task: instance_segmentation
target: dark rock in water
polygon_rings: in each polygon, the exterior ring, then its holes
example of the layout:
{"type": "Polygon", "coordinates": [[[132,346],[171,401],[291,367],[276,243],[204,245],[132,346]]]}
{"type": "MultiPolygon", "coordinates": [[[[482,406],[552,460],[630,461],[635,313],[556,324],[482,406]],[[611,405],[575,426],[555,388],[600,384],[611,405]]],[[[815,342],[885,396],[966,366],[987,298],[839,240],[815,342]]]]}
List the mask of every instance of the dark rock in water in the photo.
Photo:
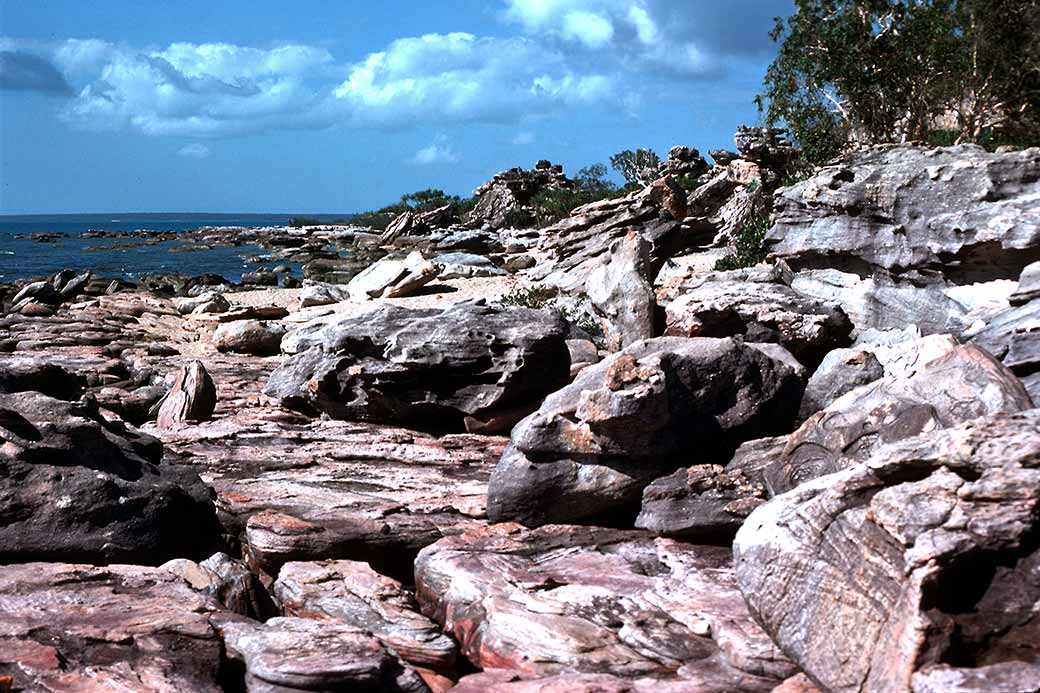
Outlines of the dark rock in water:
{"type": "Polygon", "coordinates": [[[945,354],[918,366],[909,374],[890,375],[851,391],[808,419],[789,438],[783,454],[766,469],[766,478],[771,494],[783,493],[808,480],[843,469],[870,456],[881,445],[928,432],[950,427],[971,419],[1003,412],[1015,412],[1032,409],[1033,403],[1021,382],[1002,364],[976,345],[951,346],[945,354]]]}
{"type": "Polygon", "coordinates": [[[500,524],[440,541],[422,551],[416,562],[417,595],[426,613],[451,631],[474,666],[486,669],[510,669],[527,675],[550,676],[566,673],[600,673],[630,679],[650,677],[666,682],[714,679],[725,687],[702,690],[769,690],[796,670],[753,621],[734,582],[729,548],[686,545],[642,532],[568,526],[550,526],[528,531],[515,524],[500,524]]]}
{"type": "Polygon", "coordinates": [[[206,421],[212,416],[216,405],[216,388],[203,363],[198,360],[192,360],[179,371],[174,384],[160,408],[158,414],[158,424],[160,428],[170,428],[187,421],[206,421]]]}
{"type": "Polygon", "coordinates": [[[399,582],[375,572],[366,563],[350,561],[288,562],[279,572],[274,591],[286,615],[342,623],[362,629],[370,633],[412,665],[435,670],[448,670],[455,661],[457,648],[452,639],[442,633],[438,625],[419,613],[418,607],[399,582]]]}
{"type": "Polygon", "coordinates": [[[686,540],[714,541],[731,539],[750,513],[770,497],[764,479],[764,471],[772,461],[779,457],[786,445],[786,436],[748,441],[740,446],[727,465],[695,465],[656,480],[643,490],[641,511],[634,525],[658,534],[686,540]]]}
{"type": "Polygon", "coordinates": [[[638,505],[642,489],[655,478],[695,461],[703,465],[724,461],[742,440],[784,432],[793,421],[802,392],[802,382],[795,368],[752,345],[726,339],[664,337],[640,342],[596,365],[585,368],[572,384],[546,398],[539,410],[514,427],[510,445],[496,469],[489,486],[488,515],[494,521],[518,521],[532,525],[560,522],[588,521],[601,514],[638,505]]]}
{"type": "Polygon", "coordinates": [[[31,560],[158,563],[171,557],[209,555],[219,532],[209,490],[190,468],[159,465],[163,447],[158,440],[140,433],[120,422],[105,420],[91,401],[67,402],[33,392],[0,395],[0,437],[4,442],[0,455],[0,496],[5,500],[0,508],[0,563],[31,560]]]}
{"type": "Polygon", "coordinates": [[[770,251],[796,269],[831,268],[866,276],[880,268],[899,275],[910,271],[959,284],[1015,277],[1027,264],[1040,260],[1040,215],[1035,200],[1040,191],[1040,149],[1034,148],[1005,153],[989,153],[975,144],[933,149],[909,145],[887,145],[852,154],[816,173],[813,177],[785,189],[776,197],[774,223],[766,238],[770,251]]]}
{"type": "Polygon", "coordinates": [[[241,275],[241,283],[244,285],[259,286],[278,286],[279,280],[279,276],[267,269],[262,268],[252,272],[246,272],[241,275]]]}
{"type": "Polygon", "coordinates": [[[799,412],[799,419],[803,420],[828,406],[844,394],[860,386],[876,381],[885,375],[884,368],[875,355],[869,351],[854,349],[836,349],[828,353],[808,381],[799,412]]]}
{"type": "Polygon", "coordinates": [[[83,377],[49,361],[27,357],[11,357],[0,359],[0,393],[6,394],[29,391],[36,391],[57,399],[70,400],[78,399],[83,393],[87,382],[83,377]]]}
{"type": "Polygon", "coordinates": [[[279,354],[281,341],[286,329],[278,324],[263,323],[257,320],[239,320],[220,325],[213,335],[213,343],[218,351],[264,356],[279,354]]]}
{"type": "Polygon", "coordinates": [[[292,691],[348,691],[362,693],[428,693],[428,689],[416,672],[405,667],[372,636],[363,629],[338,623],[322,622],[306,619],[278,617],[262,623],[239,619],[224,619],[218,625],[230,656],[244,662],[246,690],[259,693],[288,693],[292,691]]]}
{"type": "Polygon", "coordinates": [[[650,244],[638,234],[631,233],[611,244],[610,255],[605,264],[593,271],[586,283],[585,289],[591,302],[606,323],[605,339],[608,351],[618,351],[638,341],[655,337],[657,303],[652,285],[650,244]]]}
{"type": "Polygon", "coordinates": [[[994,416],[883,446],[863,463],[812,481],[756,509],[739,532],[735,544],[736,575],[751,611],[774,640],[824,690],[1004,691],[1033,690],[1040,679],[1040,548],[1036,539],[1040,534],[1040,411],[994,416]]]}
{"type": "Polygon", "coordinates": [[[278,610],[258,576],[242,562],[234,559],[224,553],[219,552],[199,563],[181,558],[169,561],[158,567],[184,579],[195,589],[212,598],[233,613],[263,621],[278,614],[278,610]]]}
{"type": "Polygon", "coordinates": [[[445,310],[404,308],[387,304],[362,315],[334,316],[318,330],[295,340],[300,352],[272,374],[264,393],[277,398],[288,408],[327,413],[335,418],[391,423],[444,430],[505,430],[536,406],[540,398],[568,382],[567,326],[563,318],[551,312],[526,309],[504,309],[471,304],[459,304],[445,310]]]}
{"type": "Polygon", "coordinates": [[[221,693],[223,645],[210,620],[217,610],[215,604],[191,589],[181,579],[161,569],[124,565],[101,567],[55,563],[30,563],[4,566],[0,573],[0,601],[3,605],[3,619],[0,628],[0,689],[8,676],[15,691],[188,691],[200,693],[221,693]]]}

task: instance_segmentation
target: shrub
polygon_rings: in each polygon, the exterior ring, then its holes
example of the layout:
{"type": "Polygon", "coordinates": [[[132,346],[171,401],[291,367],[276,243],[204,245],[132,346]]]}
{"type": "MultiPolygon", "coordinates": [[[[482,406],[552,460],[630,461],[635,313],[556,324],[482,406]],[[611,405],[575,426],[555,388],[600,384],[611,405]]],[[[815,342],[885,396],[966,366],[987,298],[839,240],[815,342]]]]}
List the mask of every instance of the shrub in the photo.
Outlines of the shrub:
{"type": "Polygon", "coordinates": [[[764,245],[764,240],[769,228],[769,221],[767,217],[759,215],[751,218],[741,228],[734,239],[732,252],[716,262],[714,269],[718,271],[725,271],[739,269],[755,265],[766,260],[768,254],[764,245]]]}
{"type": "Polygon", "coordinates": [[[532,287],[524,287],[516,286],[498,301],[502,305],[540,309],[548,308],[552,306],[559,295],[558,289],[551,287],[536,286],[532,287]]]}
{"type": "Polygon", "coordinates": [[[621,151],[610,157],[611,166],[629,183],[637,183],[641,186],[646,186],[655,180],[661,168],[661,159],[652,149],[636,149],[636,151],[628,150],[621,151]]]}

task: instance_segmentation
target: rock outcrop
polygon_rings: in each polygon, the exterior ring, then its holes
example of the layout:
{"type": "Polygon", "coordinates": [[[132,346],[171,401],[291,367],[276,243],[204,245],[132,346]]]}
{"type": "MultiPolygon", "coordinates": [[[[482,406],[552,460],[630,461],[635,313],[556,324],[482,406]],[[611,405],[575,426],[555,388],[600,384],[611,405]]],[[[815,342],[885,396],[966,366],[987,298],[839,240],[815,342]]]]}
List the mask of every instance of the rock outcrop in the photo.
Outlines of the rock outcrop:
{"type": "Polygon", "coordinates": [[[774,345],[746,345],[730,339],[664,337],[640,342],[596,365],[585,368],[572,384],[546,398],[539,410],[514,427],[510,445],[495,470],[489,486],[488,515],[494,521],[517,521],[531,525],[592,520],[605,513],[622,511],[638,504],[642,488],[656,477],[697,460],[704,465],[724,461],[741,440],[783,432],[793,421],[803,384],[789,354],[774,345]]]}
{"type": "Polygon", "coordinates": [[[607,350],[616,352],[641,340],[656,336],[656,318],[657,306],[652,284],[650,244],[638,234],[630,233],[611,244],[608,261],[593,271],[586,283],[585,290],[592,304],[604,323],[604,334],[607,350]]]}
{"type": "Polygon", "coordinates": [[[863,463],[806,484],[756,509],[738,533],[735,545],[736,572],[741,590],[757,620],[787,654],[821,687],[830,691],[968,691],[1029,690],[1039,679],[1040,585],[1036,578],[1040,557],[1036,539],[1040,528],[1040,414],[1035,410],[1024,414],[995,416],[883,446],[863,463]]]}
{"type": "Polygon", "coordinates": [[[412,294],[435,279],[439,273],[439,268],[424,258],[420,252],[414,251],[402,259],[385,258],[374,263],[351,279],[347,287],[350,297],[355,300],[362,301],[380,297],[391,298],[406,296],[412,294]]]}
{"type": "Polygon", "coordinates": [[[158,424],[160,428],[170,428],[187,421],[206,421],[214,414],[217,398],[215,385],[201,360],[192,360],[180,369],[176,376],[175,382],[158,409],[158,424]]]}
{"type": "Polygon", "coordinates": [[[392,423],[441,430],[503,431],[536,407],[540,398],[565,384],[569,378],[565,320],[552,312],[527,309],[505,309],[473,304],[460,304],[445,310],[404,308],[387,304],[365,314],[340,316],[318,324],[293,342],[300,352],[273,373],[264,391],[292,409],[325,413],[341,419],[392,423]]]}
{"type": "Polygon", "coordinates": [[[544,191],[567,189],[574,185],[563,173],[563,167],[542,159],[531,169],[513,168],[497,173],[492,179],[473,191],[478,203],[465,217],[466,224],[474,228],[487,227],[493,230],[526,226],[535,218],[529,204],[536,195],[544,191]]]}
{"type": "Polygon", "coordinates": [[[630,680],[646,677],[685,683],[694,690],[768,690],[796,671],[753,622],[736,587],[730,565],[730,549],[689,545],[650,536],[644,532],[553,525],[530,531],[513,524],[501,524],[440,541],[421,552],[416,562],[417,595],[425,611],[454,635],[465,655],[479,668],[509,669],[532,677],[596,672],[630,680]],[[714,681],[713,687],[697,688],[697,682],[714,681]]]}
{"type": "Polygon", "coordinates": [[[984,328],[975,335],[972,341],[1001,359],[1006,366],[1022,379],[1035,402],[1040,401],[1040,289],[1037,278],[1040,273],[1040,263],[1034,263],[1023,271],[1018,287],[1012,297],[1012,306],[994,317],[984,328]]]}

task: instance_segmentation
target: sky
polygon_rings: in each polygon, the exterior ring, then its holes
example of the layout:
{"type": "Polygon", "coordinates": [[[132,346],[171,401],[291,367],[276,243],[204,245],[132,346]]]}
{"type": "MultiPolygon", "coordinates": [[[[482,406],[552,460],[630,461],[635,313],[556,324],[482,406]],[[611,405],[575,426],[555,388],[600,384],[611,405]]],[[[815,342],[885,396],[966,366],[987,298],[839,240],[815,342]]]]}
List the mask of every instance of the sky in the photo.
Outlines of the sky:
{"type": "Polygon", "coordinates": [[[179,211],[196,212],[347,213],[380,207],[411,191],[432,187],[465,196],[499,170],[550,159],[572,173],[622,150],[648,146],[664,156],[672,145],[730,149],[736,125],[760,120],[753,99],[776,49],[768,36],[774,17],[792,11],[792,0],[452,0],[207,1],[0,0],[0,214],[179,211]]]}

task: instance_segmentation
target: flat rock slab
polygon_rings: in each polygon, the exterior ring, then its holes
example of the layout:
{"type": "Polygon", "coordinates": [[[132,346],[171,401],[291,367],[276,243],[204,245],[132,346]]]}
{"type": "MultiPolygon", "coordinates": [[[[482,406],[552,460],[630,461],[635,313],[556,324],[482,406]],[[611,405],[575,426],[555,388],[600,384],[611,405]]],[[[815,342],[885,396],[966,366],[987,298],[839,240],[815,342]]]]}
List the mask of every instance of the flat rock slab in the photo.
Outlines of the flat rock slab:
{"type": "Polygon", "coordinates": [[[507,669],[538,677],[569,673],[599,673],[624,678],[696,678],[702,671],[723,677],[730,690],[768,690],[796,670],[752,620],[735,585],[729,549],[682,544],[642,532],[554,525],[528,531],[516,524],[503,524],[445,539],[423,550],[416,561],[417,596],[425,611],[457,639],[464,653],[477,667],[507,669]]]}
{"type": "Polygon", "coordinates": [[[457,648],[454,642],[442,632],[439,626],[421,613],[411,594],[397,581],[377,573],[364,562],[342,561],[292,562],[283,566],[274,585],[274,592],[286,615],[345,623],[366,630],[396,652],[403,659],[415,665],[438,670],[448,670],[454,662],[457,648]]]}
{"type": "Polygon", "coordinates": [[[220,608],[174,575],[160,569],[120,565],[104,567],[54,563],[29,563],[0,567],[0,678],[12,677],[15,690],[48,691],[189,691],[203,693],[223,691],[220,681],[223,646],[210,618],[220,608]]]}
{"type": "Polygon", "coordinates": [[[254,407],[220,420],[165,432],[168,460],[196,464],[203,479],[215,489],[217,512],[229,533],[240,538],[254,564],[273,575],[287,561],[334,559],[364,560],[397,576],[408,575],[415,551],[441,538],[485,525],[486,486],[492,469],[506,444],[503,438],[465,434],[436,437],[396,428],[339,421],[315,421],[276,409],[254,407]]]}
{"type": "Polygon", "coordinates": [[[1035,689],[1040,651],[1040,556],[1040,409],[1019,414],[994,416],[884,446],[862,464],[813,480],[754,510],[737,535],[734,549],[738,584],[757,620],[781,647],[822,688],[829,691],[998,691],[1035,689]]]}

